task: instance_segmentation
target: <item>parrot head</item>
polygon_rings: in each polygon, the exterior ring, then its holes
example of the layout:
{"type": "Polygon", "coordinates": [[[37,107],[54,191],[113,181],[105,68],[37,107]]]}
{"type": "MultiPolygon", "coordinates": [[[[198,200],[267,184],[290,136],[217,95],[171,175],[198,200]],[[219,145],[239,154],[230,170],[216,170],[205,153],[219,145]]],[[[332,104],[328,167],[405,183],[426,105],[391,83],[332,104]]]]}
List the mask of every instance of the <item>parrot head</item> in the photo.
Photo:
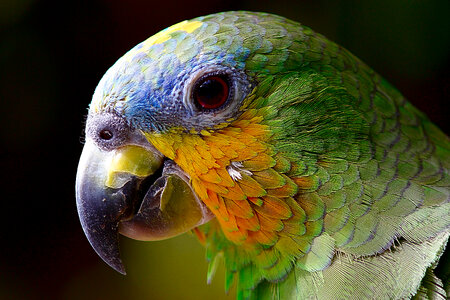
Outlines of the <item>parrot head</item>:
{"type": "MultiPolygon", "coordinates": [[[[115,63],[106,73],[95,90],[87,118],[85,144],[79,163],[76,181],[76,195],[78,211],[82,226],[89,241],[101,258],[118,272],[125,273],[119,254],[118,233],[139,240],[158,240],[178,235],[205,223],[218,216],[233,240],[241,241],[245,238],[236,227],[236,221],[231,226],[229,215],[236,211],[245,219],[253,214],[248,198],[253,196],[255,202],[267,192],[258,184],[254,185],[253,175],[275,165],[272,150],[266,142],[270,135],[267,124],[261,122],[270,111],[266,109],[255,87],[266,76],[277,72],[299,57],[288,58],[288,49],[291,43],[282,38],[286,33],[285,26],[269,25],[275,20],[284,24],[289,22],[282,18],[264,14],[224,13],[182,22],[166,29],[137,45],[115,63]],[[223,200],[224,193],[231,197],[223,200]],[[240,179],[242,185],[235,184],[240,179]]],[[[285,183],[282,175],[275,179],[285,183]]]]}
{"type": "Polygon", "coordinates": [[[141,240],[158,240],[175,236],[195,228],[215,218],[225,238],[233,244],[242,246],[246,259],[278,245],[284,257],[276,271],[267,271],[266,277],[275,280],[288,272],[292,259],[310,251],[311,240],[322,232],[324,208],[316,199],[306,199],[304,208],[294,197],[300,189],[307,190],[318,186],[318,181],[296,176],[317,172],[315,153],[336,151],[349,158],[356,151],[346,151],[356,144],[365,147],[363,142],[355,142],[368,128],[358,120],[350,104],[335,99],[346,99],[341,89],[332,92],[319,86],[326,81],[314,71],[325,61],[336,64],[336,68],[352,67],[353,58],[350,54],[337,61],[332,54],[340,49],[330,43],[327,48],[323,37],[282,17],[262,13],[228,12],[198,18],[171,26],[137,45],[116,62],[106,73],[95,90],[86,122],[86,141],[79,163],[76,182],[77,207],[82,226],[90,243],[103,260],[119,272],[125,273],[119,254],[118,234],[141,240]],[[302,149],[306,149],[301,161],[294,162],[302,149]],[[293,248],[287,238],[291,235],[297,239],[293,248]],[[340,138],[339,149],[331,144],[340,138]],[[277,234],[284,230],[285,237],[277,234]],[[325,141],[324,136],[334,137],[325,141]]]}

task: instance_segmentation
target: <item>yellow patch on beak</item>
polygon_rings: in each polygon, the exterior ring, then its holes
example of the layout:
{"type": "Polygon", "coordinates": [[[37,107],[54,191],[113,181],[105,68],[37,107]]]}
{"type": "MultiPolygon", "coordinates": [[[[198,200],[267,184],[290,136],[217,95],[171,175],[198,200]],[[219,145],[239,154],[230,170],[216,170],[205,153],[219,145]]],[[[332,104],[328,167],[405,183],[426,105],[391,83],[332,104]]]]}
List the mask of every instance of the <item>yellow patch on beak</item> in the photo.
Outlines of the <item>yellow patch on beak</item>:
{"type": "Polygon", "coordinates": [[[129,145],[116,150],[111,160],[108,171],[105,185],[111,188],[121,188],[129,179],[130,175],[142,178],[146,177],[154,173],[161,165],[163,160],[161,155],[152,152],[142,147],[133,145],[129,145]]]}

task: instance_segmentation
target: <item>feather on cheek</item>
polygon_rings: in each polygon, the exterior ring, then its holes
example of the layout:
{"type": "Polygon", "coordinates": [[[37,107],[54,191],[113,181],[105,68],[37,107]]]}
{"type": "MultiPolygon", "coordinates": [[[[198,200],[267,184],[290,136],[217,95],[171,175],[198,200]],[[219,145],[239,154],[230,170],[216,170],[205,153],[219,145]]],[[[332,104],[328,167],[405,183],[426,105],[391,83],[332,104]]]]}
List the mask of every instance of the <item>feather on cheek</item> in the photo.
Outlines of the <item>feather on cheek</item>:
{"type": "Polygon", "coordinates": [[[290,220],[304,220],[305,213],[292,197],[297,193],[297,186],[289,177],[283,174],[290,170],[289,161],[281,155],[275,153],[269,143],[271,132],[268,125],[263,124],[263,111],[256,109],[248,109],[236,120],[226,127],[204,135],[183,133],[153,134],[146,134],[149,141],[162,153],[174,161],[190,176],[192,185],[194,189],[201,199],[216,216],[227,238],[237,244],[245,244],[250,247],[258,247],[262,245],[274,245],[283,231],[288,235],[294,225],[290,226],[290,220]]]}

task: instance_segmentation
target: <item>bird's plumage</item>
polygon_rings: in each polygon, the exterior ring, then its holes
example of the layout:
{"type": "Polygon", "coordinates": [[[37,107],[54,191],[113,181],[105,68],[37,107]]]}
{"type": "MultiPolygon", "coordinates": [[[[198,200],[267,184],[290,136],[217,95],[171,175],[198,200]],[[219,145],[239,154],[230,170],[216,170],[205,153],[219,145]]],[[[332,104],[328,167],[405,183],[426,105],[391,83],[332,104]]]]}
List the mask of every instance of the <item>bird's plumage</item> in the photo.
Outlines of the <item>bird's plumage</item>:
{"type": "Polygon", "coordinates": [[[216,218],[193,230],[205,246],[211,266],[207,276],[210,281],[219,260],[223,259],[226,267],[226,290],[236,280],[239,298],[270,299],[345,299],[350,298],[403,299],[417,294],[445,298],[444,283],[434,275],[433,270],[445,248],[450,232],[449,174],[450,154],[449,139],[393,87],[365,64],[345,49],[302,25],[275,15],[245,12],[227,12],[198,18],[172,26],[134,47],[106,73],[96,89],[90,109],[90,116],[106,113],[121,116],[130,128],[138,130],[159,153],[176,164],[187,177],[194,193],[216,218]],[[225,105],[216,109],[203,109],[193,102],[192,93],[196,81],[206,74],[218,74],[227,78],[232,91],[225,105]]]}

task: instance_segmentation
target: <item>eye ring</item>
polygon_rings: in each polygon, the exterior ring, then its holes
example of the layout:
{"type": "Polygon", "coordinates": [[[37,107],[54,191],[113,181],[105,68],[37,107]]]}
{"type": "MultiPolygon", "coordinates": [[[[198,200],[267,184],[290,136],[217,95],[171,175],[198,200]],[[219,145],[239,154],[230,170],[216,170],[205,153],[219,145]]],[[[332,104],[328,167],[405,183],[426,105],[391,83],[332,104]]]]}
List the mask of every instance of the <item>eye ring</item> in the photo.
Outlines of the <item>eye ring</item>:
{"type": "Polygon", "coordinates": [[[183,126],[198,131],[207,128],[211,128],[215,125],[230,121],[238,116],[244,100],[252,91],[254,84],[243,70],[237,69],[226,65],[214,64],[201,64],[191,70],[186,70],[180,74],[179,81],[182,86],[182,94],[179,93],[179,88],[173,90],[171,96],[181,100],[183,104],[182,108],[184,113],[181,117],[183,126]],[[198,87],[208,78],[212,78],[217,81],[214,77],[218,77],[225,82],[228,88],[228,92],[224,90],[223,94],[227,97],[219,97],[221,100],[214,103],[216,104],[205,107],[200,104],[196,95],[198,95],[198,87]]]}
{"type": "Polygon", "coordinates": [[[193,98],[195,105],[199,108],[203,110],[215,110],[220,108],[224,106],[228,101],[231,93],[231,89],[230,82],[228,78],[225,74],[206,74],[198,79],[194,86],[193,91],[193,98]]]}

